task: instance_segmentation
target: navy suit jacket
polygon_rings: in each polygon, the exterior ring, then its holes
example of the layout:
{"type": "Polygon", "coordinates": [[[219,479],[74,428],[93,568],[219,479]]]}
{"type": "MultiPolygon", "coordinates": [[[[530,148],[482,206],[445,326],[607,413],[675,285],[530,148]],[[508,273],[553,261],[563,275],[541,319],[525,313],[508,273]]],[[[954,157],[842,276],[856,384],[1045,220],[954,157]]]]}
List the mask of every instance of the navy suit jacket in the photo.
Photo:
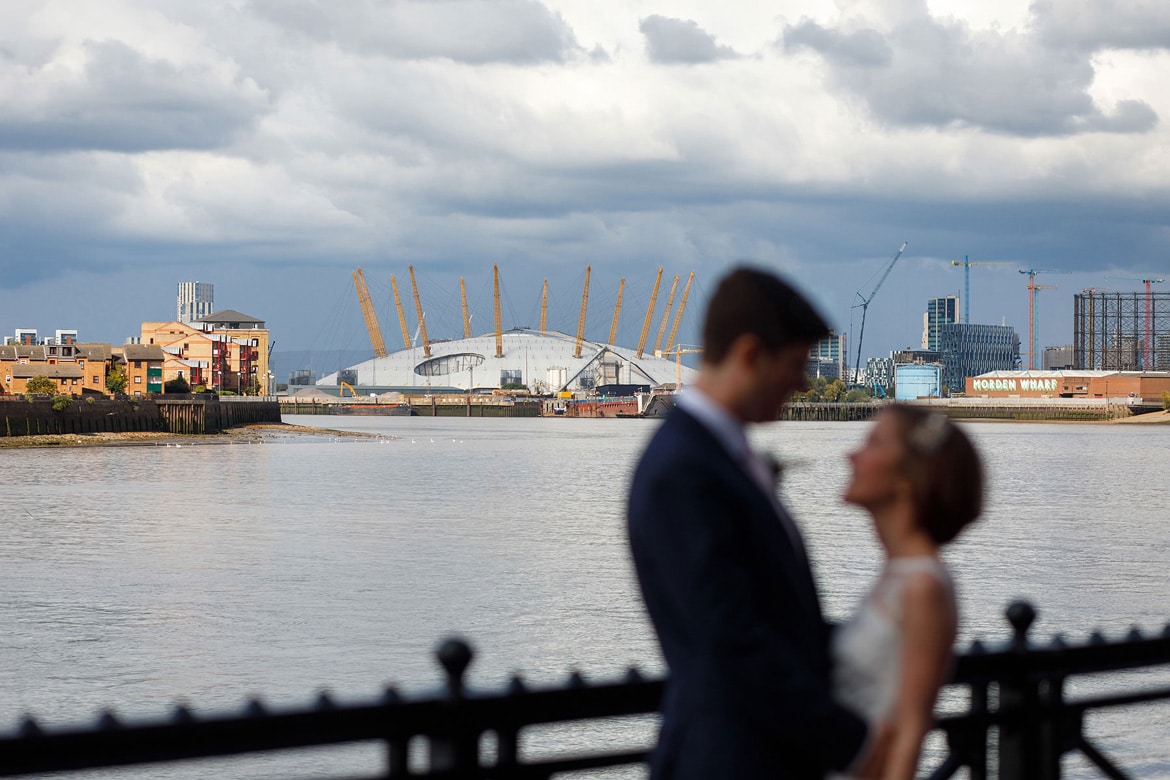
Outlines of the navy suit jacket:
{"type": "Polygon", "coordinates": [[[866,739],[866,724],[831,699],[828,633],[807,562],[781,524],[779,503],[772,502],[704,425],[684,410],[676,409],[661,425],[641,457],[631,488],[627,518],[631,549],[644,599],[669,669],[660,739],[651,764],[651,780],[715,780],[721,778],[818,778],[851,764],[866,739]]]}

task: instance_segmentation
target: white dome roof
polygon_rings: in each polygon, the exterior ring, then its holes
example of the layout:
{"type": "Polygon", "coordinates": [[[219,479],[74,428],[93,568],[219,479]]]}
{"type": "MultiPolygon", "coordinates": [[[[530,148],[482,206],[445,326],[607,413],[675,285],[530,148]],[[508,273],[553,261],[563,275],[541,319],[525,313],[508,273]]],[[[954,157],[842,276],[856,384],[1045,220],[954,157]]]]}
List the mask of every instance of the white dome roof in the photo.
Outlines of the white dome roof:
{"type": "MultiPolygon", "coordinates": [[[[426,357],[421,346],[365,361],[349,368],[357,374],[349,384],[370,387],[500,388],[505,384],[515,383],[527,386],[531,391],[549,393],[564,390],[585,390],[604,385],[649,385],[653,387],[681,380],[683,384],[692,383],[698,372],[684,365],[679,367],[674,360],[645,354],[639,359],[635,350],[583,340],[579,357],[574,357],[577,339],[562,333],[549,331],[543,334],[529,329],[513,329],[502,333],[502,357],[496,357],[496,336],[492,334],[457,340],[432,342],[430,359],[426,357]]],[[[320,378],[318,386],[338,386],[338,371],[320,378]]]]}

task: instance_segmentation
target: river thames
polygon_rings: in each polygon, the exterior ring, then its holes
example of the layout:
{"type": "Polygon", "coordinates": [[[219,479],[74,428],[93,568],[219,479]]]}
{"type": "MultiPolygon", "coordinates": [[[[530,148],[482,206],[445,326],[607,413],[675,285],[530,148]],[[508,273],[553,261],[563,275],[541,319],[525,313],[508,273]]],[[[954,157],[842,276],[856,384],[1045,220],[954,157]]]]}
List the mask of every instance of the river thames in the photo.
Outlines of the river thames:
{"type": "MultiPolygon", "coordinates": [[[[128,718],[163,717],[180,698],[199,713],[237,711],[255,694],[274,707],[305,705],[323,688],[342,701],[374,698],[388,682],[415,693],[431,690],[441,679],[431,653],[442,637],[465,635],[478,651],[469,678],[476,687],[499,687],[516,671],[533,684],[561,682],[573,668],[597,680],[617,678],[629,664],[659,674],[663,666],[636,589],[625,543],[624,498],[633,463],[658,422],[641,420],[285,417],[286,422],[376,433],[379,438],[276,434],[261,443],[18,450],[2,451],[7,532],[0,539],[0,621],[0,728],[12,729],[26,712],[51,725],[89,721],[107,707],[128,718]]],[[[1063,632],[1070,641],[1097,629],[1119,636],[1135,625],[1159,632],[1170,617],[1167,426],[967,423],[986,460],[990,493],[985,517],[947,552],[958,585],[962,614],[961,643],[1005,638],[1004,605],[1028,597],[1040,610],[1034,636],[1063,632]]],[[[845,454],[866,436],[866,423],[783,423],[757,428],[753,440],[787,463],[781,492],[807,535],[828,616],[842,619],[865,591],[880,562],[865,516],[838,500],[848,475],[845,454]]],[[[1141,778],[1170,777],[1170,704],[1101,718],[1102,747],[1141,778]]],[[[271,760],[214,762],[214,772],[248,777],[374,771],[382,760],[376,749],[361,746],[271,760]]],[[[202,777],[205,766],[94,773],[74,777],[202,777]]],[[[546,744],[574,743],[591,735],[545,735],[546,744]]],[[[1068,759],[1069,777],[1090,776],[1079,759],[1068,759]]],[[[1166,675],[1138,675],[1139,684],[1165,684],[1166,675]]]]}

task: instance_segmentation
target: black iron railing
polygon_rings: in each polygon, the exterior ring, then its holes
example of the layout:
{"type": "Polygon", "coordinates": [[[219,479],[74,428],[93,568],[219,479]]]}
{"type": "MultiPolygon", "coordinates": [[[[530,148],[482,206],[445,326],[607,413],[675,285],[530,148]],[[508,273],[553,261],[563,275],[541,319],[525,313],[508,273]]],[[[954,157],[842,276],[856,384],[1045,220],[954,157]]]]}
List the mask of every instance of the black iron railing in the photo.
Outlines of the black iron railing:
{"type": "MultiPolygon", "coordinates": [[[[198,716],[181,706],[166,721],[127,723],[107,712],[92,727],[46,729],[29,717],[14,733],[0,734],[0,777],[287,751],[300,748],[374,742],[384,745],[385,762],[377,777],[476,778],[542,778],[584,770],[644,763],[649,747],[597,746],[588,754],[529,757],[521,750],[525,732],[545,725],[655,715],[664,688],[663,679],[645,679],[632,668],[620,682],[590,683],[574,673],[563,686],[532,688],[516,677],[504,689],[492,692],[469,691],[464,678],[473,653],[463,641],[446,641],[436,653],[448,680],[440,694],[408,699],[390,688],[379,701],[342,705],[323,694],[310,708],[273,712],[254,700],[240,713],[215,717],[198,716]]],[[[1170,665],[1170,627],[1158,636],[1131,635],[1111,642],[1096,634],[1078,645],[1055,639],[1044,647],[1030,642],[1027,634],[1036,614],[1028,604],[1016,603],[1006,612],[1014,632],[1011,640],[991,649],[977,643],[958,657],[952,687],[970,695],[964,712],[940,717],[938,725],[945,737],[946,755],[930,777],[949,778],[965,766],[971,779],[1044,780],[1060,777],[1062,756],[1078,751],[1110,778],[1128,776],[1086,732],[1084,715],[1091,711],[1170,699],[1170,688],[1145,688],[1091,699],[1066,696],[1065,683],[1076,676],[1170,665]]]]}

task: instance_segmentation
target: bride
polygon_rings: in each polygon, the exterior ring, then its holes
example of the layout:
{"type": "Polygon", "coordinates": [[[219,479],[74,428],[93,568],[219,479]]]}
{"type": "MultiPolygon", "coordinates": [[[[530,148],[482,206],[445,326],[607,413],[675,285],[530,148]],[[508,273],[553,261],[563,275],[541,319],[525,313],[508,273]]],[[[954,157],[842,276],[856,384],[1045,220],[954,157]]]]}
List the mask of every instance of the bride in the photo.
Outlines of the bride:
{"type": "Polygon", "coordinates": [[[935,699],[950,670],[951,652],[957,628],[957,610],[952,580],[938,552],[981,513],[984,478],[978,454],[965,434],[942,414],[915,407],[894,404],[881,412],[863,447],[849,455],[853,473],[843,499],[868,511],[886,558],[878,580],[853,617],[833,633],[834,693],[838,700],[874,724],[885,724],[892,731],[882,777],[888,780],[909,780],[914,777],[923,739],[932,726],[935,699]]]}

